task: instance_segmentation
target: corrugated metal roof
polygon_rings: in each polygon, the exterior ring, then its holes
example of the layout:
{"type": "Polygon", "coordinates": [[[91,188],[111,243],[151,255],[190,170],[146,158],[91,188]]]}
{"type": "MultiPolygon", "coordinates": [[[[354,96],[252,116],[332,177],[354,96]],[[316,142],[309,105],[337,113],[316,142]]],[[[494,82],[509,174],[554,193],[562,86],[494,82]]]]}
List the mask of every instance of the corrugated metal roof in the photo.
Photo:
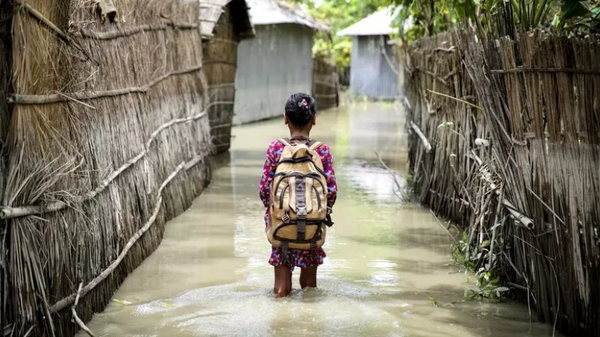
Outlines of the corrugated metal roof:
{"type": "MultiPolygon", "coordinates": [[[[398,9],[394,10],[388,8],[374,13],[362,20],[344,29],[337,33],[338,36],[355,36],[378,35],[389,35],[395,33],[397,30],[392,25],[394,19],[397,13],[398,9]]],[[[409,19],[407,20],[404,25],[405,30],[409,29],[412,25],[409,19]]]]}
{"type": "Polygon", "coordinates": [[[247,0],[250,10],[251,21],[253,25],[267,25],[274,24],[293,23],[307,26],[314,29],[321,30],[329,30],[329,27],[319,22],[313,18],[303,10],[298,7],[295,7],[277,0],[247,0]]]}

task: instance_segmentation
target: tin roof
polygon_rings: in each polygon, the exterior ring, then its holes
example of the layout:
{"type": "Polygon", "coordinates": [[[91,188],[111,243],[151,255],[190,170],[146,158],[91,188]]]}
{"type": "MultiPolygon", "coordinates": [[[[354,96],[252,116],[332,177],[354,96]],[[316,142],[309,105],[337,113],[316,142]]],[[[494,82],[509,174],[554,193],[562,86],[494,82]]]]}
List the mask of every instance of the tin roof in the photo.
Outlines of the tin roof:
{"type": "MultiPolygon", "coordinates": [[[[393,21],[399,9],[394,10],[390,8],[386,8],[372,14],[360,21],[342,30],[337,33],[338,36],[356,36],[379,35],[390,35],[398,31],[393,26],[393,21]]],[[[410,20],[407,20],[404,25],[405,30],[412,26],[410,20]]]]}
{"type": "Polygon", "coordinates": [[[308,14],[305,10],[297,6],[293,6],[284,2],[275,0],[246,0],[250,8],[250,12],[251,20],[253,25],[265,25],[291,23],[304,25],[317,30],[329,30],[329,27],[319,22],[308,14]]]}

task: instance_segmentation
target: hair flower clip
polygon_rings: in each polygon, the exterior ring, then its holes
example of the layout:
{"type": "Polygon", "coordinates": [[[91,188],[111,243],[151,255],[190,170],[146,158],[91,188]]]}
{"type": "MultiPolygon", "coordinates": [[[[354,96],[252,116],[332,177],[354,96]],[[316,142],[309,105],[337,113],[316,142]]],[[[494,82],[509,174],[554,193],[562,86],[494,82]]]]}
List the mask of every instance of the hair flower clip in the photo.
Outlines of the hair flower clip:
{"type": "Polygon", "coordinates": [[[308,104],[306,100],[307,99],[303,99],[302,101],[298,103],[299,108],[300,107],[309,105],[308,104]]]}

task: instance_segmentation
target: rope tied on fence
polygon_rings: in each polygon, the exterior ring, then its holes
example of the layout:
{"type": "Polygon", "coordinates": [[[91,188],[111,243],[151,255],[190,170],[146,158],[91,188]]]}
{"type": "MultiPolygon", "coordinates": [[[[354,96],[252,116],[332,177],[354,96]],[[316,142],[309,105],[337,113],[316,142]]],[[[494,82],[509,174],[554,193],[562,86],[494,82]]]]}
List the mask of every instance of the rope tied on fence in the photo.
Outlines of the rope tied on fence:
{"type": "MultiPolygon", "coordinates": [[[[201,119],[207,116],[207,111],[212,107],[221,104],[231,104],[234,102],[220,101],[216,101],[208,104],[205,110],[193,116],[174,119],[158,127],[150,136],[146,142],[144,150],[137,155],[131,158],[110,174],[102,181],[98,185],[95,189],[75,199],[79,203],[88,201],[93,199],[104,190],[121,174],[148,154],[152,144],[163,131],[177,124],[182,124],[201,119]]],[[[16,207],[0,206],[0,219],[6,219],[43,214],[61,210],[71,205],[63,201],[58,201],[43,205],[33,205],[16,207]]]]}

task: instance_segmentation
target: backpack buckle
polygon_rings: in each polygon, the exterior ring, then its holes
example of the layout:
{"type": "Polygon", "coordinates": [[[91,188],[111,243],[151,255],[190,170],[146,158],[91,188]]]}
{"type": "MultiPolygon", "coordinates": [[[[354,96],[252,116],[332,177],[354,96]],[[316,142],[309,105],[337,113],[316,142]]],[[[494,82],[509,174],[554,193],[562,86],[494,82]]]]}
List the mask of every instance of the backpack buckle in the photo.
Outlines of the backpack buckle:
{"type": "Polygon", "coordinates": [[[297,239],[299,240],[303,240],[305,239],[306,227],[306,223],[307,211],[305,206],[299,207],[297,205],[297,213],[296,211],[298,221],[297,222],[297,239]]]}
{"type": "Polygon", "coordinates": [[[297,207],[297,215],[298,219],[306,219],[307,214],[307,210],[305,206],[301,207],[297,207]]]}
{"type": "Polygon", "coordinates": [[[283,217],[283,219],[282,219],[285,224],[288,224],[289,223],[291,219],[289,213],[289,211],[286,211],[283,217]]]}

